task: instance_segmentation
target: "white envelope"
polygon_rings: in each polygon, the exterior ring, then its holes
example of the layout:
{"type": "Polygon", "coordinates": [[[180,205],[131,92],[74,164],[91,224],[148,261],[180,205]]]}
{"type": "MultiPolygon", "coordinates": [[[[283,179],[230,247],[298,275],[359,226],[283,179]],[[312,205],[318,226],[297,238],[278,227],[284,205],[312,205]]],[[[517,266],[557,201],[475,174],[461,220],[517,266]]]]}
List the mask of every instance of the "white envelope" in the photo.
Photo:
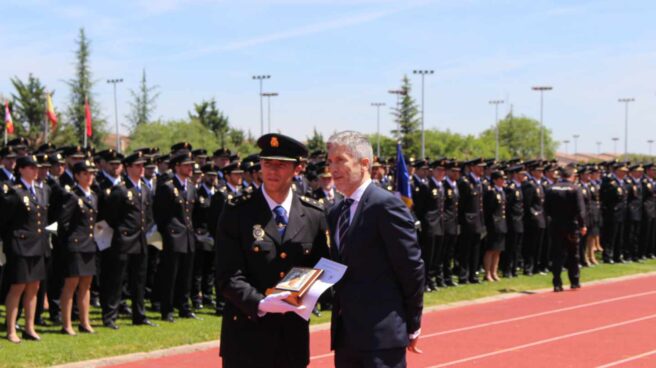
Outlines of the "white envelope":
{"type": "Polygon", "coordinates": [[[107,222],[103,220],[95,224],[94,231],[94,237],[99,250],[102,251],[110,247],[111,245],[114,230],[109,226],[107,222]]]}

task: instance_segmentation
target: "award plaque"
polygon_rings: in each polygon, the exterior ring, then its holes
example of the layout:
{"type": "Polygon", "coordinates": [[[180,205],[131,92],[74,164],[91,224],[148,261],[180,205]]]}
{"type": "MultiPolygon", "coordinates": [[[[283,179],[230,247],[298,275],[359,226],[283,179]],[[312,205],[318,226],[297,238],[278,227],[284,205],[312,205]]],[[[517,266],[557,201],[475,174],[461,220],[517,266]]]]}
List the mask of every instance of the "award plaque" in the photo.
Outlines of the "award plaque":
{"type": "Polygon", "coordinates": [[[319,269],[298,267],[293,267],[285,276],[274,288],[270,288],[266,290],[266,295],[287,291],[291,293],[291,295],[283,300],[289,303],[297,306],[301,304],[301,300],[312,285],[322,274],[323,270],[319,269]]]}

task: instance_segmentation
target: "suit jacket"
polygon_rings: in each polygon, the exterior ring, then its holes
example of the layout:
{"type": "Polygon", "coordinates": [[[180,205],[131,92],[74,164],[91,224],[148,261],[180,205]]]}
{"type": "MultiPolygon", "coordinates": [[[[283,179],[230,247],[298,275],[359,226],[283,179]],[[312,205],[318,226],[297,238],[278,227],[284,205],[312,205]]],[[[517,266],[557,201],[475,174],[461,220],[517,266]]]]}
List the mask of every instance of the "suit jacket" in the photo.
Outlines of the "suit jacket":
{"type": "Polygon", "coordinates": [[[643,213],[645,218],[649,220],[656,218],[656,197],[655,186],[654,181],[646,176],[642,178],[643,196],[643,213]]]}
{"type": "Polygon", "coordinates": [[[220,354],[225,358],[239,362],[244,366],[271,366],[271,358],[276,351],[284,350],[297,366],[309,364],[309,323],[294,313],[258,315],[259,302],[264,298],[266,289],[274,287],[293,266],[313,267],[320,258],[329,256],[326,235],[326,221],[322,206],[312,199],[298,196],[294,191],[287,227],[282,238],[278,231],[274,216],[265,199],[261,188],[251,194],[246,194],[228,200],[219,221],[216,237],[216,287],[226,300],[222,322],[220,354]]]}
{"type": "MultiPolygon", "coordinates": [[[[602,209],[602,214],[604,223],[609,222],[607,223],[613,222],[617,223],[624,222],[626,218],[627,206],[627,193],[624,184],[620,183],[614,175],[608,175],[602,179],[600,190],[602,209]]],[[[626,181],[626,176],[623,181],[626,181]]]]}
{"type": "Polygon", "coordinates": [[[94,228],[98,213],[98,204],[97,195],[92,192],[89,199],[80,188],[76,186],[72,191],[67,193],[58,222],[58,235],[60,240],[59,244],[64,245],[68,252],[81,253],[94,253],[98,250],[94,237],[94,228]]]}
{"type": "MultiPolygon", "coordinates": [[[[346,234],[342,235],[344,241],[339,250],[334,245],[331,249],[331,258],[348,266],[345,276],[336,284],[331,327],[333,349],[342,344],[357,350],[374,350],[405,347],[409,341],[409,335],[419,330],[423,306],[424,268],[413,219],[404,203],[392,194],[375,185],[368,185],[364,191],[346,234]]],[[[342,201],[328,212],[328,221],[331,237],[331,244],[335,244],[335,235],[342,201]]]]}
{"type": "Polygon", "coordinates": [[[193,216],[192,220],[195,228],[197,249],[210,252],[214,250],[215,223],[210,223],[211,213],[211,203],[218,190],[215,190],[215,194],[210,193],[202,184],[197,190],[197,200],[194,205],[193,216]]]}
{"type": "Polygon", "coordinates": [[[642,219],[642,214],[643,210],[642,206],[643,196],[643,190],[642,183],[638,180],[631,177],[627,176],[625,180],[625,186],[627,194],[627,216],[629,221],[636,222],[640,222],[642,219]]]}
{"type": "Polygon", "coordinates": [[[159,231],[162,236],[164,251],[170,251],[180,253],[195,252],[195,237],[192,219],[192,212],[196,198],[196,194],[194,186],[190,179],[187,183],[186,189],[180,181],[175,177],[157,186],[154,205],[153,206],[154,218],[159,231]]]}
{"type": "Polygon", "coordinates": [[[506,196],[506,208],[508,224],[508,231],[513,233],[522,234],[524,231],[524,201],[522,188],[517,186],[517,184],[513,181],[509,181],[504,189],[506,196]]]}
{"type": "Polygon", "coordinates": [[[145,185],[141,184],[141,192],[133,185],[132,181],[128,179],[112,188],[109,195],[106,198],[103,217],[114,230],[111,247],[110,249],[119,253],[132,254],[145,254],[147,250],[147,243],[146,234],[149,230],[148,223],[152,210],[152,205],[150,192],[145,185]]]}
{"type": "Polygon", "coordinates": [[[17,184],[11,186],[7,183],[2,184],[2,194],[0,198],[0,230],[3,240],[4,251],[14,255],[26,257],[37,256],[50,256],[51,253],[48,240],[48,234],[45,229],[48,224],[49,187],[45,186],[41,187],[34,186],[36,197],[29,192],[20,179],[17,184]]]}
{"type": "Polygon", "coordinates": [[[545,210],[552,218],[551,226],[555,229],[572,233],[578,231],[580,227],[586,226],[585,220],[586,216],[585,207],[582,190],[576,184],[566,181],[562,181],[552,185],[547,195],[545,210]]]}

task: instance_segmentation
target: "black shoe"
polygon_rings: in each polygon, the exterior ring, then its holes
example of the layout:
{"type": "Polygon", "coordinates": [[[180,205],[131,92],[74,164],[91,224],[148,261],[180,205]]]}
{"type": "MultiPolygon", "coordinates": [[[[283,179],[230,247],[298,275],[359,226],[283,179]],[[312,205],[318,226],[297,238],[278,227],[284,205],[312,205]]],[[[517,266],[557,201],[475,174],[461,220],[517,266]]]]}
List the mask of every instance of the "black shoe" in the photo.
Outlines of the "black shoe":
{"type": "Polygon", "coordinates": [[[466,279],[459,279],[458,282],[459,284],[464,285],[468,283],[468,280],[466,279]]]}
{"type": "Polygon", "coordinates": [[[469,283],[474,284],[479,284],[480,282],[481,281],[477,278],[471,278],[467,281],[469,281],[469,283]]]}
{"type": "Polygon", "coordinates": [[[154,323],[147,319],[141,320],[143,321],[132,323],[135,325],[144,325],[152,327],[158,327],[158,325],[154,323]]]}
{"type": "Polygon", "coordinates": [[[108,322],[104,322],[103,325],[108,328],[114,330],[118,330],[119,328],[119,327],[114,321],[110,321],[108,322]]]}
{"type": "Polygon", "coordinates": [[[215,309],[215,315],[218,316],[222,316],[223,314],[223,309],[215,309]]]}
{"type": "Polygon", "coordinates": [[[101,305],[99,299],[100,298],[91,298],[90,302],[90,306],[98,308],[102,306],[101,305]]]}
{"type": "Polygon", "coordinates": [[[168,313],[170,314],[162,315],[162,320],[168,322],[172,323],[175,322],[174,318],[172,313],[168,313]]]}
{"type": "Polygon", "coordinates": [[[427,293],[432,292],[433,290],[429,285],[425,285],[424,292],[427,293]]]}
{"type": "Polygon", "coordinates": [[[118,313],[121,315],[125,315],[130,316],[132,315],[132,311],[130,307],[125,304],[121,304],[118,309],[118,313]]]}
{"type": "Polygon", "coordinates": [[[563,292],[564,290],[562,286],[554,286],[554,292],[563,292]]]}
{"type": "Polygon", "coordinates": [[[45,327],[49,325],[47,323],[42,317],[39,317],[35,318],[35,323],[36,325],[45,327]]]}
{"type": "Polygon", "coordinates": [[[81,325],[78,325],[78,331],[82,333],[91,334],[95,334],[95,331],[90,330],[81,325]]]}
{"type": "Polygon", "coordinates": [[[580,289],[581,287],[581,285],[577,283],[576,284],[572,284],[571,287],[571,289],[580,289]]]}
{"type": "Polygon", "coordinates": [[[22,339],[32,341],[40,341],[41,339],[41,338],[30,334],[25,331],[23,331],[22,334],[22,339]]]}
{"type": "Polygon", "coordinates": [[[313,308],[312,314],[313,314],[318,317],[322,316],[321,315],[321,313],[318,307],[318,306],[315,305],[314,310],[313,308]]]}
{"type": "Polygon", "coordinates": [[[184,312],[180,313],[179,317],[181,318],[196,319],[201,319],[194,313],[190,311],[186,311],[188,312],[184,312]]]}
{"type": "Polygon", "coordinates": [[[449,287],[454,287],[458,285],[457,283],[451,280],[447,280],[445,283],[446,286],[449,287]]]}

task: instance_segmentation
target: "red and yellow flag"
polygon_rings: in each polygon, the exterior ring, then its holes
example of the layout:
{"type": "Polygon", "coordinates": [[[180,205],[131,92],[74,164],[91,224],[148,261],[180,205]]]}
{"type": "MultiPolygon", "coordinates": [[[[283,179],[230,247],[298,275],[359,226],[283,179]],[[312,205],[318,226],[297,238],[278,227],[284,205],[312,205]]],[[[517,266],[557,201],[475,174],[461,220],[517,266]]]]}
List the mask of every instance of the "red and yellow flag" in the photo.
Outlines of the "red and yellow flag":
{"type": "Polygon", "coordinates": [[[92,135],[92,120],[90,106],[86,97],[85,99],[85,111],[86,129],[86,133],[87,137],[91,137],[92,135]]]}
{"type": "Polygon", "coordinates": [[[14,127],[9,108],[9,101],[5,101],[5,128],[9,134],[13,134],[14,132],[14,127]]]}
{"type": "Polygon", "coordinates": [[[57,123],[57,116],[56,116],[52,102],[51,95],[47,93],[47,102],[46,100],[47,106],[47,115],[48,119],[50,122],[53,129],[56,127],[57,123]]]}

